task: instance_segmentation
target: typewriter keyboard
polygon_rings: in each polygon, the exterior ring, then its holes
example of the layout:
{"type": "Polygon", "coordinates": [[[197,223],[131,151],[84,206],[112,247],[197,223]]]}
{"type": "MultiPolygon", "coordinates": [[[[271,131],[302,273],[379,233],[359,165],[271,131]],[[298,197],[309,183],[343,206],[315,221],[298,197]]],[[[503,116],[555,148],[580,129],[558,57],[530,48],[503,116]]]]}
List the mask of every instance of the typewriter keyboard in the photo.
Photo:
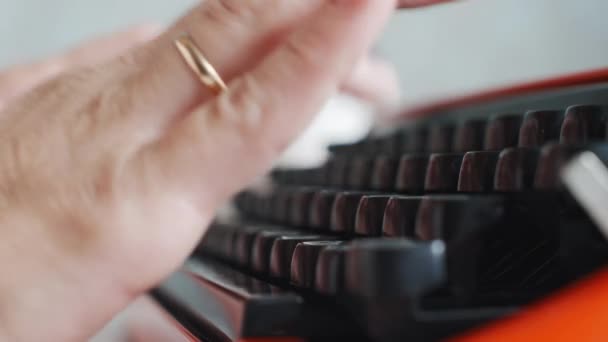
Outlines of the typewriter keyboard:
{"type": "Polygon", "coordinates": [[[526,306],[592,272],[608,260],[608,246],[602,234],[560,182],[561,168],[573,157],[588,150],[603,160],[608,159],[608,84],[600,83],[537,91],[435,108],[399,123],[391,132],[371,136],[353,144],[329,146],[331,156],[323,165],[308,169],[274,169],[270,188],[245,190],[233,199],[239,215],[229,220],[216,220],[184,268],[153,292],[155,297],[179,323],[200,341],[232,341],[264,339],[271,341],[419,341],[440,340],[524,311],[526,306]]]}

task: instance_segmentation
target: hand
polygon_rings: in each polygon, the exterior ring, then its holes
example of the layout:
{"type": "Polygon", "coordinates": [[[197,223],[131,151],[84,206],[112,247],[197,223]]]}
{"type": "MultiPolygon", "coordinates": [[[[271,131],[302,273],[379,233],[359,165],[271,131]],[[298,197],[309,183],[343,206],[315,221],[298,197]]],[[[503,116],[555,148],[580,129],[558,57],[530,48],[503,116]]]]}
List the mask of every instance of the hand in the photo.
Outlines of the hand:
{"type": "Polygon", "coordinates": [[[410,8],[426,6],[430,5],[437,4],[444,2],[451,2],[455,0],[398,0],[398,7],[403,8],[410,8]]]}
{"type": "Polygon", "coordinates": [[[306,125],[329,96],[344,85],[355,65],[365,54],[395,6],[394,0],[339,0],[271,1],[211,0],[195,8],[158,39],[95,67],[68,71],[9,103],[0,120],[0,242],[0,259],[5,260],[0,288],[0,340],[84,340],[137,296],[156,284],[181,264],[199,240],[217,208],[241,188],[268,170],[275,158],[306,125]],[[182,31],[189,31],[229,84],[229,91],[216,97],[202,87],[171,44],[182,31]]]}
{"type": "Polygon", "coordinates": [[[0,72],[0,112],[8,102],[38,85],[68,70],[80,67],[89,67],[106,61],[122,54],[129,49],[148,41],[157,36],[161,32],[157,27],[150,25],[142,25],[125,31],[119,32],[93,40],[75,48],[68,52],[42,61],[28,64],[18,65],[0,72]]]}

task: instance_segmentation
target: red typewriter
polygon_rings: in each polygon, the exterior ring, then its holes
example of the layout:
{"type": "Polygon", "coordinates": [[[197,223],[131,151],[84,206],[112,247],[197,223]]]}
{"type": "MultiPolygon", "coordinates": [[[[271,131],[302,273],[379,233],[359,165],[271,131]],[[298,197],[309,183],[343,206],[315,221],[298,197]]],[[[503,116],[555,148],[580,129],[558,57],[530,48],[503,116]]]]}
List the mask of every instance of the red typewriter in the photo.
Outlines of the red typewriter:
{"type": "Polygon", "coordinates": [[[382,342],[405,341],[607,341],[608,332],[608,220],[608,73],[605,69],[491,91],[409,111],[393,129],[352,144],[330,146],[331,157],[322,165],[308,169],[277,169],[271,173],[272,187],[263,191],[247,189],[233,199],[239,214],[229,219],[215,221],[185,266],[151,293],[169,318],[193,341],[218,342],[357,341],[382,342]]]}

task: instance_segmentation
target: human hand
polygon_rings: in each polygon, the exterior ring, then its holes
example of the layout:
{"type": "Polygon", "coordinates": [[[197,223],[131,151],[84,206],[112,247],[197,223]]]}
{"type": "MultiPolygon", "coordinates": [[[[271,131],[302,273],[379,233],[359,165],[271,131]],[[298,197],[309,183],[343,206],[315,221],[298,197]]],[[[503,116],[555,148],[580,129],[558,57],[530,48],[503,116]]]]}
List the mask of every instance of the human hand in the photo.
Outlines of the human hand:
{"type": "Polygon", "coordinates": [[[444,2],[451,2],[455,0],[398,0],[398,7],[403,8],[410,8],[426,6],[437,4],[444,2]]]}
{"type": "Polygon", "coordinates": [[[88,67],[101,63],[124,53],[129,49],[148,41],[160,34],[160,29],[153,25],[141,25],[125,31],[118,32],[89,41],[65,53],[36,62],[16,65],[0,72],[0,111],[13,99],[61,73],[75,68],[88,67]]]}
{"type": "Polygon", "coordinates": [[[267,1],[213,0],[199,5],[155,41],[95,67],[68,71],[9,103],[0,117],[0,258],[14,262],[4,264],[0,290],[0,337],[9,340],[83,340],[98,330],[104,323],[137,296],[156,284],[181,264],[199,240],[217,208],[241,188],[268,170],[276,157],[307,124],[329,96],[346,84],[355,65],[365,54],[395,6],[394,0],[339,0],[267,1]],[[189,32],[228,82],[229,90],[216,98],[200,85],[173,47],[172,40],[185,31],[189,32]]]}

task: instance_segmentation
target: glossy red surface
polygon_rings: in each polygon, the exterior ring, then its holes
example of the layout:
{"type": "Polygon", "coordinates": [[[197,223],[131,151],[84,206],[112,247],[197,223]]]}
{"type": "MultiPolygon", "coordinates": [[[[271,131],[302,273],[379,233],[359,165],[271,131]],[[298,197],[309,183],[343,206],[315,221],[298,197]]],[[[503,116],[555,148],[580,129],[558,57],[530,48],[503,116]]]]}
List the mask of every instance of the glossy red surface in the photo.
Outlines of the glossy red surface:
{"type": "Polygon", "coordinates": [[[459,338],[451,339],[452,342],[483,342],[488,341],[499,342],[516,341],[520,342],[557,341],[572,341],[599,342],[608,340],[608,270],[605,269],[588,278],[566,289],[527,309],[510,319],[493,323],[488,326],[459,338]]]}
{"type": "Polygon", "coordinates": [[[547,79],[500,88],[494,89],[488,91],[445,100],[416,107],[404,111],[399,117],[418,118],[443,110],[455,107],[469,105],[479,102],[489,101],[503,97],[541,90],[548,90],[562,87],[591,84],[595,83],[608,81],[608,68],[604,68],[580,73],[571,74],[547,79]]]}

